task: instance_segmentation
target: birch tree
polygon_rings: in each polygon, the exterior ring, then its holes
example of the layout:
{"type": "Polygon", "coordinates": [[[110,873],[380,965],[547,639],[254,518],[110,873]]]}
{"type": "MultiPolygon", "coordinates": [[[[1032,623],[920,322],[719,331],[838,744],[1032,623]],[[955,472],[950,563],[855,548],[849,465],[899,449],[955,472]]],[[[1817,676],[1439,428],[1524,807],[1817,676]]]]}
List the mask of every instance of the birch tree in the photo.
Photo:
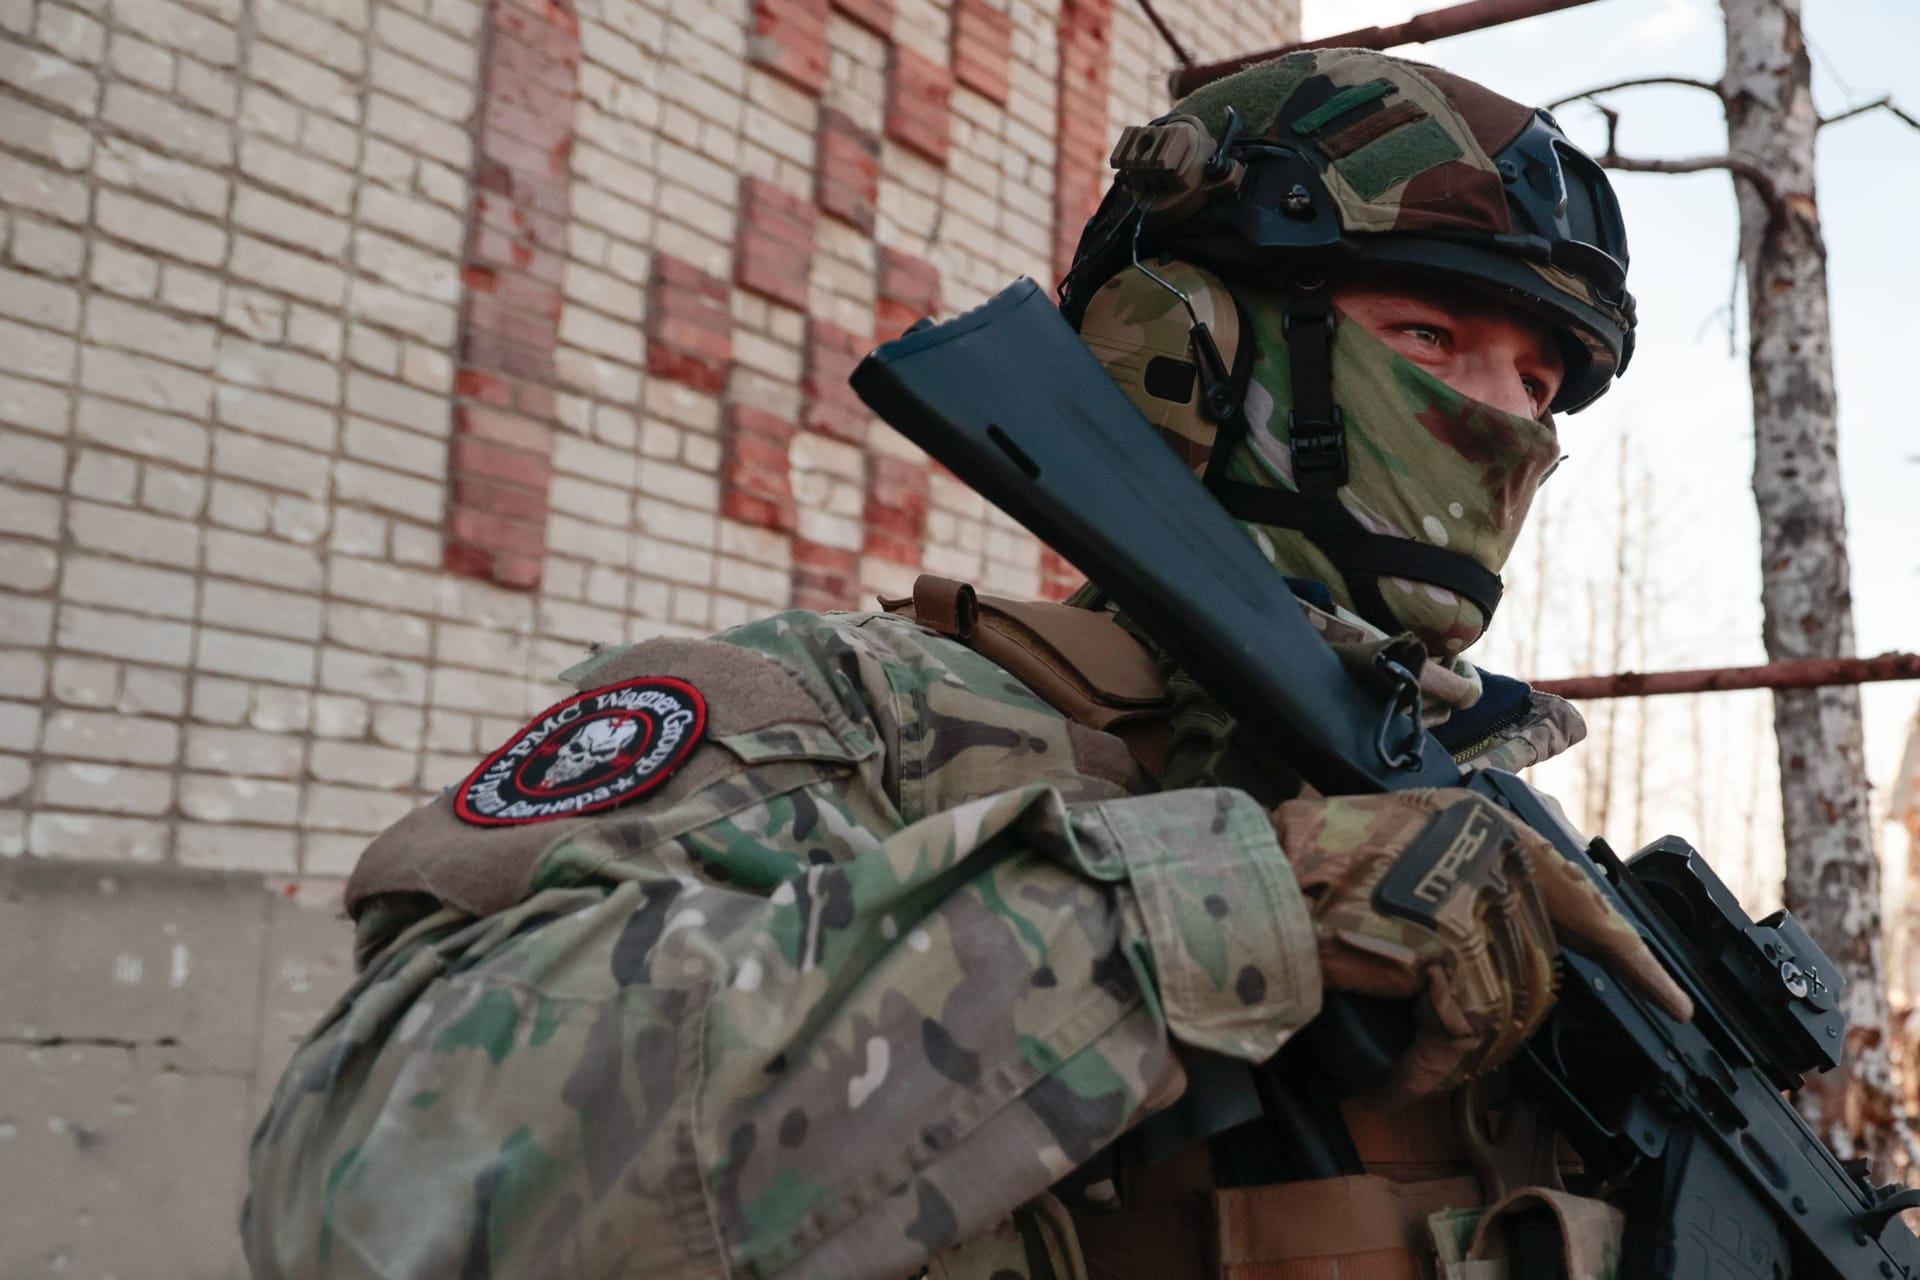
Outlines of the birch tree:
{"type": "MultiPolygon", "coordinates": [[[[1673,173],[1725,170],[1732,176],[1739,206],[1740,266],[1746,288],[1755,447],[1753,486],[1761,527],[1763,637],[1768,659],[1852,657],[1854,644],[1845,514],[1839,474],[1837,415],[1824,243],[1815,192],[1816,136],[1822,126],[1881,107],[1920,129],[1920,125],[1885,98],[1823,120],[1815,111],[1799,0],[1721,0],[1726,30],[1726,70],[1718,83],[1680,76],[1647,77],[1589,90],[1566,102],[1646,84],[1687,85],[1716,94],[1726,110],[1729,146],[1723,155],[1673,159],[1624,156],[1616,148],[1619,113],[1600,105],[1609,133],[1601,163],[1620,170],[1673,173]]],[[[1845,1004],[1850,1030],[1841,1070],[1811,1082],[1800,1098],[1803,1113],[1836,1152],[1884,1157],[1894,1144],[1881,897],[1865,769],[1860,695],[1856,685],[1776,692],[1773,696],[1786,856],[1784,900],[1827,952],[1847,985],[1845,1004]]]]}

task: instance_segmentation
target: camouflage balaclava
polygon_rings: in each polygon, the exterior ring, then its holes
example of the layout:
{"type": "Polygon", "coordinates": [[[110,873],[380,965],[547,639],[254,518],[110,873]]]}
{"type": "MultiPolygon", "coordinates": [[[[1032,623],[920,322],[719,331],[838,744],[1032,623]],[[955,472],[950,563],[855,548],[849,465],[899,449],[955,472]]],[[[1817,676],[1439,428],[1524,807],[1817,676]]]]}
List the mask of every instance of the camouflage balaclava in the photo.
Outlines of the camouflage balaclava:
{"type": "Polygon", "coordinates": [[[1120,176],[1086,231],[1062,289],[1062,309],[1130,397],[1178,448],[1229,512],[1250,526],[1282,572],[1323,581],[1343,604],[1383,629],[1414,631],[1437,657],[1454,655],[1480,636],[1500,595],[1499,575],[1534,492],[1556,456],[1553,426],[1466,399],[1330,310],[1325,285],[1349,278],[1462,287],[1540,321],[1557,342],[1566,370],[1551,409],[1575,412],[1604,391],[1632,353],[1635,305],[1625,289],[1626,245],[1617,205],[1601,169],[1567,140],[1551,117],[1438,69],[1365,50],[1297,52],[1229,76],[1188,95],[1166,118],[1124,132],[1111,160],[1120,176]]]}
{"type": "MultiPolygon", "coordinates": [[[[1362,326],[1335,318],[1331,369],[1345,423],[1350,476],[1337,498],[1365,529],[1450,549],[1497,575],[1510,552],[1536,488],[1558,459],[1557,439],[1550,417],[1534,420],[1469,399],[1395,352],[1362,326]]],[[[1127,394],[1192,466],[1205,467],[1218,429],[1195,409],[1188,353],[1190,319],[1176,289],[1211,326],[1228,360],[1243,339],[1256,349],[1243,399],[1247,436],[1225,466],[1230,481],[1292,490],[1295,486],[1286,412],[1293,401],[1289,361],[1269,354],[1286,350],[1280,331],[1290,291],[1240,289],[1237,302],[1213,273],[1177,260],[1127,270],[1096,292],[1083,319],[1082,338],[1127,394]]],[[[1480,607],[1453,591],[1425,582],[1387,576],[1380,592],[1398,630],[1412,631],[1436,657],[1457,654],[1480,636],[1488,621],[1480,607]]],[[[1344,608],[1356,608],[1347,579],[1326,553],[1298,530],[1253,523],[1255,539],[1281,574],[1324,582],[1344,608]]]]}

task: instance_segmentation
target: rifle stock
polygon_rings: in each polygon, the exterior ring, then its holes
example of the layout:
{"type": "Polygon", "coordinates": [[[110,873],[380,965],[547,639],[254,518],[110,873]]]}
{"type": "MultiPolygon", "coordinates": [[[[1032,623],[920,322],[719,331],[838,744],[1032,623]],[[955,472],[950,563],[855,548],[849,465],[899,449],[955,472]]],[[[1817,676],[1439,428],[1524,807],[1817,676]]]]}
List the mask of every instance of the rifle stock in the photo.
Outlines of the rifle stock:
{"type": "MultiPolygon", "coordinates": [[[[1562,953],[1566,976],[1556,1010],[1515,1062],[1515,1082],[1548,1112],[1605,1185],[1618,1188],[1630,1211],[1623,1277],[1880,1278],[1920,1273],[1920,1246],[1903,1226],[1881,1232],[1919,1193],[1872,1187],[1861,1172],[1840,1165],[1782,1095],[1808,1069],[1832,1065],[1842,1037],[1837,986],[1811,985],[1835,970],[1786,913],[1755,925],[1692,849],[1670,840],[1623,864],[1598,840],[1589,847],[1517,776],[1483,769],[1466,782],[1542,833],[1630,918],[1700,1010],[1692,1024],[1676,1023],[1577,954],[1562,953]]],[[[1370,690],[1320,641],[1277,572],[1119,390],[1035,283],[1024,279],[970,313],[882,345],[857,368],[851,384],[876,413],[1088,574],[1255,736],[1328,794],[1464,785],[1459,769],[1410,708],[1370,690]]]]}

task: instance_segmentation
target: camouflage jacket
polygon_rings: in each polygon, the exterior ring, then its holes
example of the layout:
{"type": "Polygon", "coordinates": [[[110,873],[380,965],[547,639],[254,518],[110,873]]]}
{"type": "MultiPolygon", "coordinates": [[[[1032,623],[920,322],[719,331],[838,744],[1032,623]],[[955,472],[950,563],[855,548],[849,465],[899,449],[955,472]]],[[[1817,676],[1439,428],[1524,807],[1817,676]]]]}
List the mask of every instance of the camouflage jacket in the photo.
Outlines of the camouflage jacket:
{"type": "Polygon", "coordinates": [[[711,711],[704,740],[658,791],[598,815],[489,829],[461,822],[444,795],[375,842],[354,881],[360,978],[298,1052],[254,1140],[244,1238],[256,1276],[864,1276],[1021,1274],[1035,1247],[1072,1269],[1072,1233],[1043,1192],[1185,1086],[1176,1044],[1260,1061],[1319,1009],[1320,984],[1312,927],[1265,812],[1242,792],[1217,788],[1147,793],[1116,740],[1069,723],[984,657],[893,616],[790,612],[701,641],[659,640],[603,653],[568,675],[583,690],[659,674],[699,686],[711,711]],[[1008,1215],[1027,1202],[1043,1207],[1016,1233],[1008,1215]]]}

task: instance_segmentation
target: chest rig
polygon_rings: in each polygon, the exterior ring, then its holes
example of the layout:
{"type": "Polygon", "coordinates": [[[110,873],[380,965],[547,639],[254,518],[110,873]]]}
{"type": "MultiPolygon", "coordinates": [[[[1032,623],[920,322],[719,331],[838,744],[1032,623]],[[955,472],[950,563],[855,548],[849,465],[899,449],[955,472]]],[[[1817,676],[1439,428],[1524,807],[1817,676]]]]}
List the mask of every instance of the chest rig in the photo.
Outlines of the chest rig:
{"type": "MultiPolygon", "coordinates": [[[[1480,1280],[1534,1276],[1535,1270],[1442,1271],[1448,1254],[1464,1260],[1480,1207],[1561,1187],[1555,1140],[1528,1109],[1501,1105],[1496,1079],[1394,1111],[1337,1093],[1325,1064],[1297,1063],[1284,1081],[1275,1070],[1200,1054],[1188,1054],[1189,1086],[1182,1104],[1155,1117],[1060,1186],[1088,1280],[1442,1280],[1459,1273],[1480,1280]],[[1465,1223],[1456,1240],[1435,1246],[1435,1214],[1465,1223]]],[[[909,597],[881,599],[883,608],[975,650],[1006,670],[1070,720],[1120,738],[1138,767],[1135,791],[1157,790],[1172,742],[1174,697],[1157,659],[1105,611],[981,596],[968,583],[922,574],[909,597]]]]}

